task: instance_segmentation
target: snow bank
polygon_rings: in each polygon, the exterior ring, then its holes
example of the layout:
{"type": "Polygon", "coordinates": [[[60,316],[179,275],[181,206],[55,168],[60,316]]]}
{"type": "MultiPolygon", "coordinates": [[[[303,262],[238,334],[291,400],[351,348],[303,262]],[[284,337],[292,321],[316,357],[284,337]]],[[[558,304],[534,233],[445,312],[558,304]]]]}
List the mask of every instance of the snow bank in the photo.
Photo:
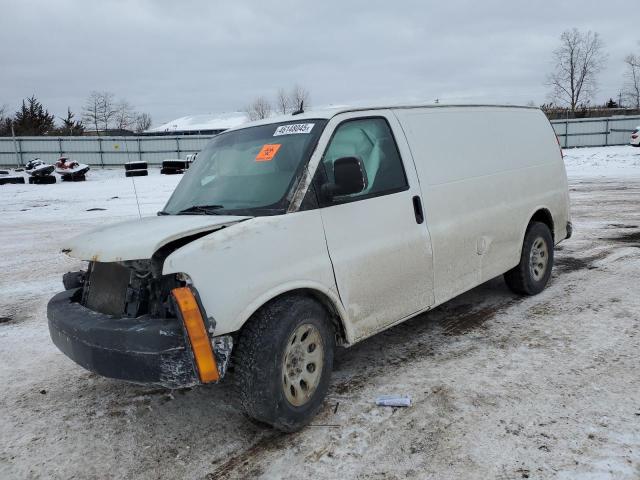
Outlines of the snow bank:
{"type": "Polygon", "coordinates": [[[640,176],[640,148],[629,146],[594,147],[567,149],[563,150],[565,163],[567,171],[568,177],[611,177],[640,176]]]}

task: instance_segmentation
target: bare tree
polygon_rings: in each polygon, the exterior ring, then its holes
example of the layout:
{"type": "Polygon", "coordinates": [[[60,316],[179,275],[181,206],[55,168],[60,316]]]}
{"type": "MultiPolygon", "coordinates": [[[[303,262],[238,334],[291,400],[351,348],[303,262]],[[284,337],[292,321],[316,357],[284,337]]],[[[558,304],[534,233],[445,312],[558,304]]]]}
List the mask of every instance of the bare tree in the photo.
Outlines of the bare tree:
{"type": "Polygon", "coordinates": [[[626,56],[624,61],[627,66],[627,69],[625,74],[626,80],[623,92],[623,96],[628,103],[636,109],[640,109],[640,55],[635,55],[631,54],[626,56]]]}
{"type": "Polygon", "coordinates": [[[11,118],[6,116],[7,109],[7,105],[0,105],[0,136],[6,136],[10,134],[11,128],[11,118]]]}
{"type": "Polygon", "coordinates": [[[303,108],[303,106],[309,106],[309,91],[299,85],[293,87],[289,96],[289,101],[291,109],[295,110],[299,110],[303,108]]]}
{"type": "Polygon", "coordinates": [[[280,88],[277,93],[276,100],[276,108],[277,112],[283,115],[287,114],[290,110],[291,105],[289,96],[283,88],[280,88]]]}
{"type": "Polygon", "coordinates": [[[130,128],[134,123],[136,114],[133,109],[131,105],[125,100],[121,100],[116,104],[114,108],[115,112],[114,117],[114,127],[120,130],[125,130],[130,128]]]}
{"type": "Polygon", "coordinates": [[[100,119],[101,105],[100,92],[92,91],[86,101],[83,107],[82,118],[86,125],[91,125],[94,129],[99,136],[99,125],[100,119]]]}
{"type": "Polygon", "coordinates": [[[83,113],[82,118],[85,123],[94,127],[97,134],[101,131],[105,131],[109,129],[117,114],[117,110],[114,104],[114,97],[113,93],[107,92],[92,91],[87,99],[83,108],[83,113]]]}
{"type": "Polygon", "coordinates": [[[135,126],[134,128],[136,133],[141,133],[150,128],[151,124],[152,124],[152,120],[150,115],[146,113],[138,113],[135,118],[135,126]]]}
{"type": "Polygon", "coordinates": [[[266,98],[261,96],[257,98],[245,109],[248,119],[251,121],[263,119],[270,117],[272,112],[272,107],[270,103],[266,98]]]}
{"type": "Polygon", "coordinates": [[[553,73],[549,75],[547,83],[552,89],[551,97],[555,103],[567,105],[573,113],[580,104],[587,105],[592,99],[597,87],[596,76],[603,68],[606,57],[603,51],[603,44],[598,34],[590,31],[583,33],[576,28],[569,30],[562,33],[560,46],[554,51],[555,69],[553,73]]]}
{"type": "Polygon", "coordinates": [[[117,110],[114,99],[114,94],[110,92],[101,92],[101,104],[100,116],[101,124],[104,131],[109,130],[117,114],[117,110]]]}

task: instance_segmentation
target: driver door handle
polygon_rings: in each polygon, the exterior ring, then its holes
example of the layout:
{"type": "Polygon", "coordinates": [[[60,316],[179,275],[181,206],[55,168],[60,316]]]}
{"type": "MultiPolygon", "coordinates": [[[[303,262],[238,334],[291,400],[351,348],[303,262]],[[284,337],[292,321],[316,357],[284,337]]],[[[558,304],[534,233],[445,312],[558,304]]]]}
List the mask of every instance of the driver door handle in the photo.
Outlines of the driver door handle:
{"type": "Polygon", "coordinates": [[[416,195],[412,199],[415,217],[417,224],[422,224],[424,220],[424,216],[422,207],[420,197],[416,195]]]}

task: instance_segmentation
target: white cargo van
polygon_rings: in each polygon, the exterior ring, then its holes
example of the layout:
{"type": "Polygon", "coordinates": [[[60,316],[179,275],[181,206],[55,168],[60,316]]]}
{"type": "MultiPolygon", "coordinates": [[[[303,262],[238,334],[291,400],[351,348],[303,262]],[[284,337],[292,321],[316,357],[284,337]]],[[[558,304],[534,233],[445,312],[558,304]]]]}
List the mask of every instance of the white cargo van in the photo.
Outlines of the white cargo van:
{"type": "Polygon", "coordinates": [[[55,296],[48,305],[49,330],[56,345],[79,365],[105,376],[174,388],[219,381],[228,371],[238,386],[238,402],[250,416],[289,432],[306,424],[319,408],[328,389],[335,346],[348,346],[432,308],[502,273],[509,287],[518,294],[535,295],[547,285],[553,264],[554,245],[571,235],[567,181],[560,149],[552,127],[539,109],[501,106],[409,106],[317,111],[247,124],[216,136],[200,154],[158,216],[103,227],[66,242],[63,252],[88,262],[88,270],[64,275],[65,291],[55,296]]]}

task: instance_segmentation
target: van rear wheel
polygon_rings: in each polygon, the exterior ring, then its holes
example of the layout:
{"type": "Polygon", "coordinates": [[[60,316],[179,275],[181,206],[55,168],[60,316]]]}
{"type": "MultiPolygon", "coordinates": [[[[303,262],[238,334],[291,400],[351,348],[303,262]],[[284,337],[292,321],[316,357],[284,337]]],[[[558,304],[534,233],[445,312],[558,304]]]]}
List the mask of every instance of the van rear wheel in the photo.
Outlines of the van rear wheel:
{"type": "Polygon", "coordinates": [[[524,239],[520,262],[517,266],[503,275],[507,286],[517,294],[534,295],[540,293],[546,286],[550,277],[554,259],[553,240],[549,227],[545,224],[540,222],[532,222],[527,229],[524,239]]]}
{"type": "Polygon", "coordinates": [[[323,306],[311,298],[301,295],[292,295],[275,300],[261,309],[243,327],[234,356],[234,379],[242,408],[248,416],[286,432],[296,431],[310,422],[320,408],[328,389],[333,363],[335,336],[329,316],[323,306]]]}

